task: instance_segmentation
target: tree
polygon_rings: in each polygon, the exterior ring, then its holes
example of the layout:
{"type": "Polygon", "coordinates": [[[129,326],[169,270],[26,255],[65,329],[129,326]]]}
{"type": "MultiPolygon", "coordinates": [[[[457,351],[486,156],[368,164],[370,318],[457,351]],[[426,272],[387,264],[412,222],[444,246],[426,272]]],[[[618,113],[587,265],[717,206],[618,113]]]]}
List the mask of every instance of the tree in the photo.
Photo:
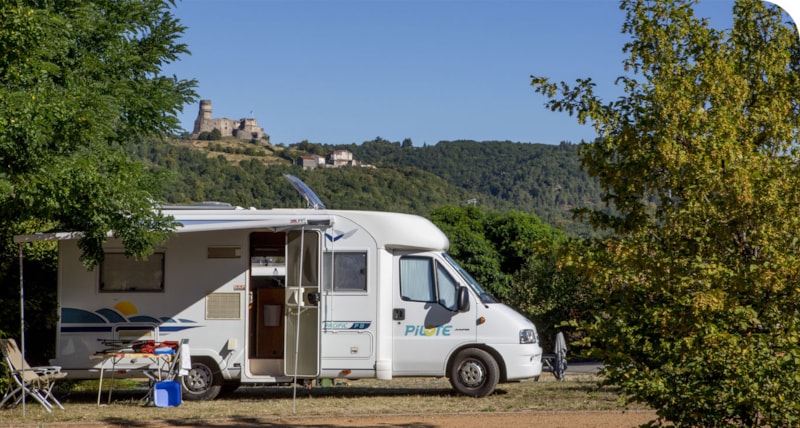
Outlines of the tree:
{"type": "Polygon", "coordinates": [[[102,259],[102,244],[111,230],[121,239],[130,255],[147,255],[153,246],[164,240],[171,228],[171,222],[153,210],[152,202],[161,182],[141,164],[133,161],[120,149],[120,143],[142,136],[165,136],[179,130],[176,114],[183,105],[194,100],[194,82],[161,75],[161,67],[189,51],[178,40],[184,29],[170,12],[172,0],[66,0],[58,1],[8,0],[0,7],[0,127],[0,230],[7,244],[13,234],[26,231],[24,225],[34,221],[37,226],[85,233],[79,244],[88,267],[102,259]]]}
{"type": "Polygon", "coordinates": [[[450,253],[485,289],[536,322],[544,348],[552,350],[554,337],[562,322],[586,318],[594,302],[591,293],[586,293],[587,284],[572,267],[563,267],[561,250],[568,240],[563,233],[543,223],[537,216],[514,211],[505,213],[483,211],[475,206],[444,206],[434,210],[429,217],[450,239],[450,253]]]}
{"type": "Polygon", "coordinates": [[[508,294],[510,274],[502,271],[502,256],[497,247],[486,235],[488,223],[487,214],[474,206],[463,207],[445,206],[434,210],[429,217],[447,236],[451,244],[450,253],[479,283],[496,296],[503,298],[508,294]]]}
{"type": "Polygon", "coordinates": [[[596,226],[614,233],[610,238],[595,241],[578,261],[606,302],[586,328],[593,345],[605,364],[606,382],[620,386],[629,398],[652,405],[661,419],[689,426],[752,425],[791,426],[800,424],[800,386],[800,248],[800,177],[798,153],[798,125],[800,121],[800,48],[797,34],[779,10],[758,0],[735,1],[733,28],[722,31],[710,28],[708,22],[695,16],[690,0],[623,0],[620,7],[627,13],[623,31],[632,37],[626,48],[625,75],[619,78],[626,95],[605,105],[595,96],[591,79],[579,80],[574,87],[533,76],[535,90],[547,96],[550,109],[576,114],[579,122],[592,122],[600,137],[595,142],[581,145],[582,163],[606,191],[605,201],[616,211],[585,213],[596,226]]]}

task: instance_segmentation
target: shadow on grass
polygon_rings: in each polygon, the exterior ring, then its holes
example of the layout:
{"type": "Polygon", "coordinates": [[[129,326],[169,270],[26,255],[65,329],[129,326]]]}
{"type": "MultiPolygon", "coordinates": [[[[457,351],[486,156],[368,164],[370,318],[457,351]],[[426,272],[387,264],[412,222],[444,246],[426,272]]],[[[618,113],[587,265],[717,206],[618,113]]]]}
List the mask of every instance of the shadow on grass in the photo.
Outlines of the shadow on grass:
{"type": "MultiPolygon", "coordinates": [[[[298,386],[296,392],[296,398],[357,398],[380,397],[436,397],[463,396],[450,388],[442,387],[379,387],[340,386],[307,388],[298,386]]],[[[234,391],[222,394],[213,401],[227,401],[235,402],[269,400],[292,400],[295,396],[295,392],[291,386],[242,386],[234,391]]],[[[67,392],[60,396],[62,403],[92,403],[97,402],[97,391],[84,390],[67,392]]],[[[147,395],[147,389],[129,389],[113,390],[112,402],[126,401],[131,402],[141,401],[147,395]]],[[[101,403],[106,403],[108,399],[108,391],[104,390],[101,399],[101,403]]],[[[491,395],[504,395],[509,392],[499,388],[491,395]]]]}
{"type": "MultiPolygon", "coordinates": [[[[319,428],[340,428],[344,425],[326,423],[323,417],[319,417],[319,423],[294,423],[286,420],[266,421],[262,419],[242,417],[235,417],[221,421],[172,420],[161,420],[155,427],[185,427],[208,428],[220,427],[233,428],[240,427],[244,428],[253,427],[307,427],[311,426],[319,428]]],[[[132,421],[121,419],[107,420],[103,423],[129,427],[154,427],[152,423],[137,421],[132,421]]],[[[435,424],[416,422],[403,423],[402,427],[421,428],[434,428],[440,426],[435,424]]],[[[362,428],[385,428],[390,425],[383,423],[371,425],[358,425],[362,428]]]]}
{"type": "MultiPolygon", "coordinates": [[[[281,416],[267,416],[262,418],[255,416],[237,416],[233,415],[221,419],[169,418],[158,417],[154,420],[120,417],[106,417],[95,420],[101,426],[138,427],[200,427],[204,428],[223,427],[302,427],[340,428],[347,425],[340,422],[345,416],[335,415],[340,421],[336,424],[325,421],[330,417],[310,415],[293,417],[281,416]],[[303,422],[292,422],[296,418],[303,419],[303,422]]],[[[379,387],[341,386],[307,388],[298,386],[296,392],[296,399],[301,400],[312,398],[330,398],[343,399],[419,397],[424,398],[460,396],[450,388],[434,386],[410,387],[379,387]]],[[[234,406],[238,403],[264,401],[269,400],[273,402],[280,401],[291,402],[295,397],[295,392],[292,386],[242,386],[236,390],[220,396],[213,402],[234,406]]],[[[137,406],[145,406],[143,399],[147,393],[147,388],[114,389],[110,403],[128,403],[137,406]]],[[[61,399],[65,406],[72,404],[93,404],[97,402],[97,391],[85,390],[65,392],[61,399]]],[[[404,427],[421,428],[432,428],[438,425],[422,422],[403,423],[404,427]]],[[[387,423],[377,423],[373,425],[358,425],[367,428],[385,428],[387,423]]],[[[101,403],[105,405],[108,401],[108,391],[104,389],[101,403]]],[[[494,394],[507,394],[506,390],[498,389],[494,394]]]]}

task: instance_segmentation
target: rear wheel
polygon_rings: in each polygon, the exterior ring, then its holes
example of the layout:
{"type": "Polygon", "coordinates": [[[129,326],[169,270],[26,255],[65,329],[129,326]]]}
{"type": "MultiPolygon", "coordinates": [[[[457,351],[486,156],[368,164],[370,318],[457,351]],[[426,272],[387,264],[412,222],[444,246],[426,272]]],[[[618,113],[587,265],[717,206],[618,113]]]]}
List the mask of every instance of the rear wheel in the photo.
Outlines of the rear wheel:
{"type": "Polygon", "coordinates": [[[475,348],[469,348],[461,351],[457,354],[450,368],[449,377],[450,382],[454,389],[460,393],[470,396],[479,397],[483,397],[493,393],[499,381],[499,367],[496,361],[488,352],[475,348]]]}
{"type": "Polygon", "coordinates": [[[222,376],[217,365],[211,358],[205,357],[199,357],[197,358],[192,358],[192,364],[188,374],[184,375],[181,379],[182,391],[183,399],[188,401],[209,400],[213,400],[220,392],[223,382],[222,376]]]}

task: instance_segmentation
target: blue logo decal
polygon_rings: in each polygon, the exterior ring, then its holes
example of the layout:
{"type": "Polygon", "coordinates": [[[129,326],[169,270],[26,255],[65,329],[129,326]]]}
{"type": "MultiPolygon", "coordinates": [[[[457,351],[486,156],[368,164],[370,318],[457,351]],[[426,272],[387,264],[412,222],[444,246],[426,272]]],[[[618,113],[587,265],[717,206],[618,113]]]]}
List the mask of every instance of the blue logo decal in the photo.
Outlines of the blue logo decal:
{"type": "Polygon", "coordinates": [[[344,321],[324,321],[323,324],[323,329],[338,330],[364,330],[369,328],[371,324],[371,321],[362,321],[358,322],[344,321]]]}
{"type": "Polygon", "coordinates": [[[347,232],[341,232],[334,230],[333,229],[333,234],[328,233],[324,233],[327,240],[331,242],[335,242],[343,238],[345,238],[353,235],[356,231],[355,228],[354,230],[347,232]]]}

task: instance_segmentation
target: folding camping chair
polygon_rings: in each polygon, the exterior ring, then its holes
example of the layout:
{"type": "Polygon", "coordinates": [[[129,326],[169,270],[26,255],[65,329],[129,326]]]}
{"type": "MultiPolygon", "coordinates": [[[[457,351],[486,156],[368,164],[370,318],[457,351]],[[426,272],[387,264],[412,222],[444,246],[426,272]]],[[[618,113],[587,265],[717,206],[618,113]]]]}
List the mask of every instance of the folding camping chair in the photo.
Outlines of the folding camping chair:
{"type": "Polygon", "coordinates": [[[61,372],[61,368],[57,366],[46,366],[32,367],[25,361],[14,339],[0,339],[0,346],[8,372],[8,384],[7,389],[0,404],[0,408],[14,407],[20,403],[26,394],[36,400],[50,413],[55,405],[62,409],[65,409],[52,393],[56,381],[66,376],[67,372],[61,372]]]}

